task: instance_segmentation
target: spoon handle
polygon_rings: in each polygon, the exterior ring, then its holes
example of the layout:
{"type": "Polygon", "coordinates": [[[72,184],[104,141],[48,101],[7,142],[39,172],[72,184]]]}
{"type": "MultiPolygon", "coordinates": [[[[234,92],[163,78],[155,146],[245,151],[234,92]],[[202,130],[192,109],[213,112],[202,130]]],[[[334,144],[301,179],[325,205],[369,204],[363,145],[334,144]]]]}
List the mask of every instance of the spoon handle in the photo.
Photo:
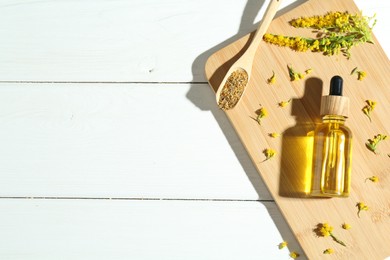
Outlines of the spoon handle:
{"type": "Polygon", "coordinates": [[[271,0],[265,12],[262,20],[258,28],[250,45],[245,53],[246,56],[254,58],[256,52],[260,43],[261,43],[263,36],[266,32],[276,13],[282,0],[271,0]]]}

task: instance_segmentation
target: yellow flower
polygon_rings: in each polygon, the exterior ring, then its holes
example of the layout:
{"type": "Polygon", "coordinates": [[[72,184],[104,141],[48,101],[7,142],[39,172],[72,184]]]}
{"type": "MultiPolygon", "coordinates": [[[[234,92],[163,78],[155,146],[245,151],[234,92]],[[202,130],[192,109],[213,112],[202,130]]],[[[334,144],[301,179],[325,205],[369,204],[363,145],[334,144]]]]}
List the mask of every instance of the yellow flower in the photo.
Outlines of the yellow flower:
{"type": "Polygon", "coordinates": [[[282,242],[278,245],[279,250],[280,249],[281,249],[285,248],[288,244],[288,242],[286,241],[284,241],[282,242]]]}
{"type": "Polygon", "coordinates": [[[280,134],[278,133],[272,132],[274,133],[270,133],[269,136],[273,138],[276,138],[280,136],[280,134]]]}
{"type": "Polygon", "coordinates": [[[366,181],[369,180],[372,182],[376,183],[379,182],[379,178],[376,176],[372,176],[368,178],[367,177],[366,181]]]}
{"type": "Polygon", "coordinates": [[[360,213],[362,210],[367,211],[369,209],[367,205],[366,206],[363,202],[359,202],[355,205],[358,207],[358,217],[360,217],[360,213]]]}
{"type": "Polygon", "coordinates": [[[376,106],[377,102],[376,102],[372,100],[366,100],[366,104],[363,108],[362,110],[365,115],[369,118],[369,119],[371,123],[371,113],[374,109],[376,106]]]}
{"type": "Polygon", "coordinates": [[[325,250],[322,252],[325,254],[330,254],[334,253],[334,250],[331,248],[329,248],[325,250]]]}
{"type": "Polygon", "coordinates": [[[270,159],[276,155],[276,151],[272,149],[268,148],[263,151],[263,152],[266,158],[265,160],[266,160],[270,159]]]}
{"type": "Polygon", "coordinates": [[[378,103],[372,100],[366,100],[367,103],[370,107],[375,108],[376,104],[378,103]]]}
{"type": "MultiPolygon", "coordinates": [[[[310,68],[310,69],[305,70],[306,75],[307,74],[309,74],[314,70],[310,68]]],[[[318,42],[318,41],[317,40],[317,42],[318,42]]]]}
{"type": "Polygon", "coordinates": [[[293,69],[293,67],[288,65],[287,68],[288,66],[289,77],[290,75],[290,81],[296,81],[300,79],[300,75],[299,77],[300,74],[293,69]]]}
{"type": "Polygon", "coordinates": [[[368,139],[368,143],[366,143],[366,147],[370,150],[376,154],[377,154],[376,148],[377,150],[377,145],[378,145],[380,141],[386,140],[388,137],[387,135],[379,134],[378,134],[372,139],[368,139]]]}
{"type": "Polygon", "coordinates": [[[332,231],[333,231],[333,227],[331,226],[327,223],[323,223],[319,231],[319,232],[323,237],[330,236],[332,231]]]}
{"type": "Polygon", "coordinates": [[[363,16],[359,13],[355,14],[351,14],[347,12],[328,12],[327,14],[308,17],[300,17],[290,21],[290,25],[297,28],[313,28],[317,33],[316,38],[297,37],[267,34],[263,35],[263,40],[267,42],[275,45],[288,47],[296,51],[303,52],[309,50],[313,52],[322,52],[323,54],[328,56],[341,53],[348,58],[350,57],[350,49],[355,46],[361,43],[372,43],[372,38],[371,33],[376,21],[374,17],[367,17],[363,16]]]}
{"type": "Polygon", "coordinates": [[[343,229],[347,230],[351,229],[351,225],[346,223],[345,222],[342,226],[343,229]]]}
{"type": "Polygon", "coordinates": [[[351,71],[351,75],[356,74],[358,75],[358,78],[356,78],[360,81],[362,81],[367,75],[368,74],[364,71],[358,70],[358,67],[356,67],[351,71]]]}
{"type": "Polygon", "coordinates": [[[336,242],[344,246],[346,246],[346,244],[342,241],[337,238],[332,232],[334,228],[327,223],[319,223],[315,229],[313,230],[317,235],[321,237],[325,237],[329,236],[336,242]]]}
{"type": "Polygon", "coordinates": [[[267,116],[268,116],[268,111],[263,107],[262,107],[258,110],[257,114],[258,113],[256,120],[257,121],[260,126],[261,124],[261,119],[267,116]]]}
{"type": "Polygon", "coordinates": [[[281,107],[282,107],[282,108],[287,106],[291,101],[291,99],[287,100],[289,101],[282,101],[277,104],[281,107]]]}
{"type": "Polygon", "coordinates": [[[267,80],[268,84],[275,84],[276,82],[276,76],[274,71],[273,70],[273,75],[267,80]]]}
{"type": "Polygon", "coordinates": [[[364,71],[359,71],[357,72],[358,74],[358,80],[361,81],[367,76],[367,73],[364,71]]]}
{"type": "Polygon", "coordinates": [[[300,254],[294,251],[290,253],[289,256],[294,259],[298,258],[300,255],[300,254]]]}

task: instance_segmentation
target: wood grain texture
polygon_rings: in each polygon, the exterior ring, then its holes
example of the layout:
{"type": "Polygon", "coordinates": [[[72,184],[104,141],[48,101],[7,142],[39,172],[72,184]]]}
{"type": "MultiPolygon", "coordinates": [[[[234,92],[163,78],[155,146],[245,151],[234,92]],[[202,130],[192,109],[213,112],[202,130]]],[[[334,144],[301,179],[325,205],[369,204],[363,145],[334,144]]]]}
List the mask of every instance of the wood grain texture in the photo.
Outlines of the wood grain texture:
{"type": "MultiPolygon", "coordinates": [[[[0,239],[1,243],[0,258],[7,259],[170,259],[258,259],[259,255],[288,260],[288,249],[279,250],[277,246],[283,239],[273,224],[270,215],[278,211],[274,203],[240,202],[186,201],[140,201],[118,200],[36,200],[0,199],[1,213],[0,218],[1,228],[0,239]],[[267,234],[267,240],[262,239],[263,234],[267,234]]],[[[293,249],[300,251],[298,246],[293,249]]]]}
{"type": "MultiPolygon", "coordinates": [[[[390,134],[390,125],[388,120],[390,95],[389,86],[390,63],[379,43],[375,38],[375,44],[355,47],[352,51],[352,58],[348,60],[341,56],[326,57],[316,53],[300,53],[263,43],[260,47],[253,70],[253,77],[241,103],[235,109],[226,112],[261,175],[309,258],[318,259],[323,256],[322,251],[329,247],[335,247],[334,259],[382,259],[390,255],[389,241],[390,223],[390,180],[388,176],[390,169],[389,153],[390,149],[390,142],[386,141],[380,144],[381,154],[375,155],[364,146],[367,140],[379,133],[390,134]],[[338,74],[344,78],[345,91],[344,95],[350,98],[350,117],[347,123],[354,134],[352,195],[346,199],[309,199],[302,196],[308,184],[303,181],[310,172],[309,164],[310,139],[307,134],[319,120],[320,98],[328,92],[331,77],[338,74]],[[349,245],[345,248],[340,247],[329,239],[316,237],[313,231],[317,223],[328,222],[335,227],[335,232],[349,245]],[[287,68],[288,63],[301,73],[310,67],[315,71],[304,80],[290,83],[287,68]],[[361,112],[367,98],[377,101],[378,105],[372,115],[372,122],[361,112]],[[269,109],[269,116],[264,119],[260,127],[253,118],[261,105],[269,109]],[[359,82],[355,75],[351,76],[350,73],[355,66],[367,72],[367,78],[359,82]],[[265,162],[262,151],[267,148],[277,149],[277,156],[265,162]],[[369,205],[370,210],[358,217],[356,205],[360,200],[369,205]],[[273,69],[277,75],[278,83],[271,86],[265,82],[272,74],[273,69]],[[365,182],[365,179],[375,174],[382,180],[377,184],[365,182]],[[279,101],[292,99],[290,106],[283,109],[277,106],[279,101]],[[343,222],[349,222],[354,228],[347,232],[340,227],[343,222]],[[267,135],[272,132],[283,133],[280,139],[272,139],[267,135]]],[[[291,19],[303,16],[322,14],[332,10],[349,11],[353,13],[359,11],[353,1],[326,1],[312,0],[273,20],[269,32],[279,34],[294,35],[302,33],[297,29],[293,29],[287,24],[291,19]]],[[[211,86],[215,89],[229,66],[237,57],[248,41],[249,35],[225,47],[211,56],[206,65],[206,74],[211,86]]]]}

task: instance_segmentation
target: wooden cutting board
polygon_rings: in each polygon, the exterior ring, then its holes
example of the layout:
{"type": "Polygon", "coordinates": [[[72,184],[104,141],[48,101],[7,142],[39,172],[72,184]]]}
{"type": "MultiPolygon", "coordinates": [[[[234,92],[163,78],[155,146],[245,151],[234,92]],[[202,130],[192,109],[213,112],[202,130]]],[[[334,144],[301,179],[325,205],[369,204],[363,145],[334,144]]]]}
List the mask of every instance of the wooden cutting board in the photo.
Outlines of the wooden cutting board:
{"type": "MultiPolygon", "coordinates": [[[[348,60],[343,55],[324,56],[320,53],[301,53],[262,42],[256,55],[251,79],[241,102],[233,109],[226,112],[258,171],[269,189],[309,259],[383,259],[390,256],[390,139],[381,142],[378,146],[379,154],[375,154],[366,148],[365,143],[377,134],[390,135],[390,62],[374,36],[374,44],[365,44],[354,47],[351,52],[353,56],[348,60]],[[335,75],[341,75],[344,80],[344,95],[350,97],[350,116],[346,123],[353,132],[352,177],[351,194],[348,198],[314,199],[303,196],[308,184],[303,181],[310,172],[310,156],[311,138],[306,136],[320,120],[319,113],[321,95],[328,95],[330,79],[335,75]],[[318,237],[313,230],[317,223],[327,222],[334,227],[333,233],[347,244],[347,247],[340,246],[329,237],[318,237]],[[287,65],[292,65],[295,70],[301,72],[310,68],[314,71],[301,80],[290,82],[287,65]],[[372,113],[372,123],[362,111],[367,99],[376,101],[377,105],[372,113]],[[257,111],[262,105],[270,112],[260,125],[254,120],[257,111]],[[357,75],[349,75],[355,66],[366,72],[368,76],[362,81],[357,81],[357,75]],[[269,148],[277,150],[276,156],[266,162],[262,150],[269,148]],[[356,205],[360,201],[368,205],[369,210],[357,215],[358,210],[356,205]],[[277,83],[273,85],[267,84],[267,80],[272,74],[272,70],[277,75],[277,83]],[[333,248],[335,252],[331,256],[322,254],[326,248],[333,248]],[[379,182],[375,183],[365,180],[374,175],[379,177],[379,182]],[[287,107],[280,108],[278,102],[292,100],[287,107]],[[349,230],[345,230],[340,226],[344,223],[348,223],[353,227],[349,230]],[[273,132],[281,133],[280,137],[272,138],[268,135],[273,132]]],[[[330,11],[348,11],[352,13],[360,12],[352,0],[311,0],[273,20],[268,33],[296,36],[301,35],[314,36],[310,29],[297,29],[290,26],[288,21],[303,16],[322,15],[330,11]]],[[[215,91],[229,67],[246,47],[250,36],[249,34],[213,54],[207,61],[205,71],[210,85],[215,91]]]]}

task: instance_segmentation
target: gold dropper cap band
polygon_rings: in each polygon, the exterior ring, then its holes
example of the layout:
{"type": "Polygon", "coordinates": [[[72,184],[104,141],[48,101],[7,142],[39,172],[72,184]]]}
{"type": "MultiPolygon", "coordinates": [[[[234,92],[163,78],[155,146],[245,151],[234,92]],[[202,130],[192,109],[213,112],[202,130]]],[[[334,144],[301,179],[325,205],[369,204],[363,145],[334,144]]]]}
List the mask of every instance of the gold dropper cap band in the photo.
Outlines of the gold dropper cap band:
{"type": "Polygon", "coordinates": [[[348,117],[349,113],[349,98],[344,96],[330,95],[326,96],[323,96],[321,100],[321,105],[320,114],[321,116],[328,115],[338,115],[346,117],[348,117]]]}

